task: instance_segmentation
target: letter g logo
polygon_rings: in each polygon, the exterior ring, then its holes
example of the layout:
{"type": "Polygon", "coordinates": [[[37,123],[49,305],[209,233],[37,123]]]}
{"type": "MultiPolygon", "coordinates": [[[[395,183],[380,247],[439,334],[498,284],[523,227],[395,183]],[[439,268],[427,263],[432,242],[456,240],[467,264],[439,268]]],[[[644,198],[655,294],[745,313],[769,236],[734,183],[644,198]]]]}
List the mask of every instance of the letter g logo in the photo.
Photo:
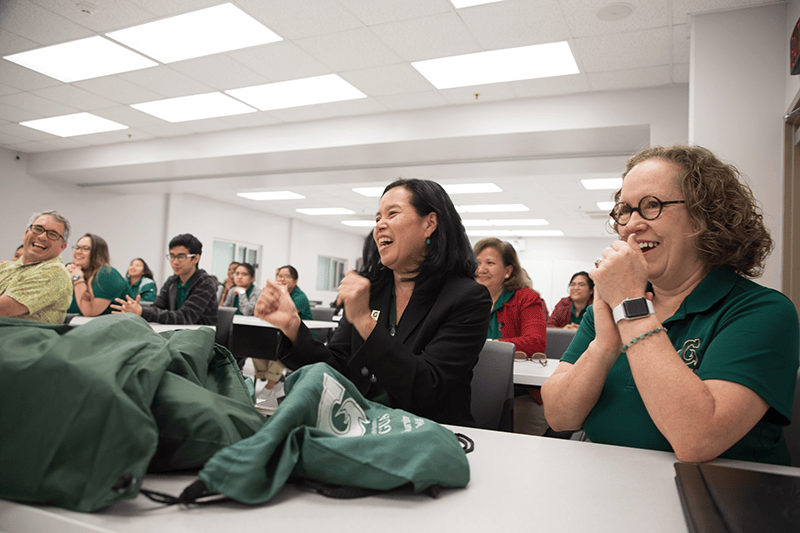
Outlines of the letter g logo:
{"type": "Polygon", "coordinates": [[[323,387],[322,396],[318,405],[317,426],[320,429],[341,437],[355,437],[364,435],[366,431],[365,425],[370,421],[360,406],[351,398],[344,399],[345,388],[330,375],[324,372],[323,377],[323,387]],[[338,417],[342,418],[341,422],[336,423],[338,417]],[[337,404],[341,407],[336,408],[337,404]]]}

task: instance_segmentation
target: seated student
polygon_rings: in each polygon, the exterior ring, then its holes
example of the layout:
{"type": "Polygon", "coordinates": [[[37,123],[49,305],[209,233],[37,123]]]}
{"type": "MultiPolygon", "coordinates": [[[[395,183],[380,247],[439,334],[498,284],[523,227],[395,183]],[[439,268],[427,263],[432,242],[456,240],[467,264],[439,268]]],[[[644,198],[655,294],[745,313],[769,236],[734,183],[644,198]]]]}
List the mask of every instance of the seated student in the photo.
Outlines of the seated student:
{"type": "Polygon", "coordinates": [[[569,296],[561,299],[556,305],[552,314],[546,323],[548,327],[568,329],[577,329],[588,307],[593,301],[594,287],[594,283],[587,272],[582,271],[573,274],[569,284],[569,296]]]}
{"type": "Polygon", "coordinates": [[[110,259],[108,247],[106,241],[97,235],[87,233],[79,239],[73,249],[73,262],[66,266],[72,277],[74,295],[72,303],[67,313],[75,313],[89,317],[93,317],[111,313],[110,305],[115,299],[125,297],[131,294],[129,285],[117,270],[110,266],[110,259]]]}
{"type": "Polygon", "coordinates": [[[589,273],[595,283],[595,299],[554,373],[542,386],[546,418],[554,430],[576,430],[582,427],[592,442],[675,452],[680,461],[701,462],[718,457],[789,465],[790,457],[781,429],[790,423],[798,367],[799,327],[796,309],[787,296],[747,279],[760,275],[773,243],[752,193],[736,169],[700,146],[651,147],[633,156],[626,165],[621,189],[614,195],[617,202],[610,214],[620,238],[602,252],[602,258],[589,273]]]}
{"type": "Polygon", "coordinates": [[[217,297],[220,306],[224,305],[224,302],[231,288],[235,287],[234,274],[236,269],[241,263],[233,261],[229,265],[227,273],[227,278],[220,284],[218,284],[217,297]]]}
{"type": "Polygon", "coordinates": [[[235,307],[237,315],[253,316],[256,303],[261,292],[261,289],[255,286],[255,271],[253,266],[248,263],[244,262],[237,265],[233,276],[235,285],[233,289],[229,291],[227,296],[222,305],[228,307],[235,307]]]}
{"type": "Polygon", "coordinates": [[[197,268],[202,252],[202,243],[191,234],[182,234],[175,237],[170,241],[168,258],[175,274],[169,277],[164,284],[158,296],[151,306],[143,308],[139,303],[139,298],[134,299],[129,296],[124,300],[119,298],[112,307],[116,313],[130,312],[142,316],[146,321],[167,324],[186,324],[217,325],[218,303],[216,297],[216,285],[211,276],[204,270],[197,268]]]}
{"type": "Polygon", "coordinates": [[[136,297],[138,294],[140,301],[153,302],[156,298],[157,294],[157,290],[152,271],[145,261],[140,258],[136,258],[130,263],[126,277],[130,285],[131,296],[136,297]]]}
{"type": "Polygon", "coordinates": [[[299,275],[295,267],[288,265],[277,268],[276,275],[276,283],[285,287],[295,305],[302,320],[312,320],[313,318],[308,299],[304,292],[297,286],[299,275]]]}
{"type": "Polygon", "coordinates": [[[33,216],[23,236],[23,249],[21,259],[0,264],[0,316],[55,324],[62,323],[72,298],[72,287],[69,274],[63,265],[60,254],[66,248],[70,230],[69,221],[56,211],[50,211],[33,216]]]}
{"type": "Polygon", "coordinates": [[[14,255],[12,261],[15,261],[21,257],[22,258],[24,245],[20,245],[16,250],[14,255]]]}

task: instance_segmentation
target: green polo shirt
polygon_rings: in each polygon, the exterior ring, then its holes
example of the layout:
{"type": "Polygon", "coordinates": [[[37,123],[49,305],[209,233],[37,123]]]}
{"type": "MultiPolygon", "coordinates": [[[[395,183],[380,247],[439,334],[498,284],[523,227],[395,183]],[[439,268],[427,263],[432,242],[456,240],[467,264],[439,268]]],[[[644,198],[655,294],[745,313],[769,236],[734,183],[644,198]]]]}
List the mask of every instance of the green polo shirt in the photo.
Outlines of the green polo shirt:
{"type": "MultiPolygon", "coordinates": [[[[781,429],[791,421],[793,395],[797,377],[800,329],[797,313],[791,301],[778,291],[763,287],[738,275],[729,268],[709,273],[683,302],[675,314],[664,322],[670,341],[686,364],[703,380],[712,379],[731,381],[749,387],[771,405],[764,417],[739,441],[720,456],[726,458],[789,465],[789,455],[781,429]]],[[[648,414],[632,376],[626,355],[621,353],[609,373],[600,397],[584,423],[584,429],[589,439],[594,442],[668,451],[672,451],[670,444],[657,428],[648,414]]],[[[595,336],[593,308],[586,313],[574,339],[561,360],[574,364],[579,359],[595,336]]]]}
{"type": "Polygon", "coordinates": [[[502,308],[504,304],[510,300],[514,295],[516,291],[508,291],[504,289],[491,310],[491,315],[488,333],[487,334],[487,339],[498,339],[502,338],[502,335],[499,322],[497,316],[497,311],[502,308]]]}
{"type": "Polygon", "coordinates": [[[576,316],[574,303],[571,307],[570,319],[570,323],[576,324],[580,324],[582,320],[585,315],[589,305],[585,306],[576,316]]]}
{"type": "Polygon", "coordinates": [[[177,283],[176,301],[175,308],[176,310],[180,309],[187,298],[191,285],[198,275],[199,269],[196,269],[192,276],[189,278],[185,284],[181,282],[180,278],[178,278],[177,283]]]}

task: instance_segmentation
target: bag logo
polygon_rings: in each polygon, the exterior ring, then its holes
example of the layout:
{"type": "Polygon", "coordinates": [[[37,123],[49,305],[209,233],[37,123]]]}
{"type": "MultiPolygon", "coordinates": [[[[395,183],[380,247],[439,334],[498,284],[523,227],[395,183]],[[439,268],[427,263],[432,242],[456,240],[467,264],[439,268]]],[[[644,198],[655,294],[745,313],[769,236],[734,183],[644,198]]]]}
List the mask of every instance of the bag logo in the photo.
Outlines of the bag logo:
{"type": "Polygon", "coordinates": [[[323,373],[323,389],[318,407],[317,422],[317,428],[326,431],[340,437],[358,437],[366,434],[366,426],[370,421],[361,407],[355,400],[349,397],[345,399],[345,388],[334,378],[327,373],[323,373]]]}

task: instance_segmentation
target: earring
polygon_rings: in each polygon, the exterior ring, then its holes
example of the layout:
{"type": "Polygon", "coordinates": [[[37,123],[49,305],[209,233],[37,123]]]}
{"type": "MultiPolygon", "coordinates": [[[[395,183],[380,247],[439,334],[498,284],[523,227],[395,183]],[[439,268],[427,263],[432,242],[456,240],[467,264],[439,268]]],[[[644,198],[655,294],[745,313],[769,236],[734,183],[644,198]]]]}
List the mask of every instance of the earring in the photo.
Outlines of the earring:
{"type": "Polygon", "coordinates": [[[430,238],[427,238],[425,242],[426,242],[427,245],[430,245],[431,241],[430,242],[430,238]]]}

